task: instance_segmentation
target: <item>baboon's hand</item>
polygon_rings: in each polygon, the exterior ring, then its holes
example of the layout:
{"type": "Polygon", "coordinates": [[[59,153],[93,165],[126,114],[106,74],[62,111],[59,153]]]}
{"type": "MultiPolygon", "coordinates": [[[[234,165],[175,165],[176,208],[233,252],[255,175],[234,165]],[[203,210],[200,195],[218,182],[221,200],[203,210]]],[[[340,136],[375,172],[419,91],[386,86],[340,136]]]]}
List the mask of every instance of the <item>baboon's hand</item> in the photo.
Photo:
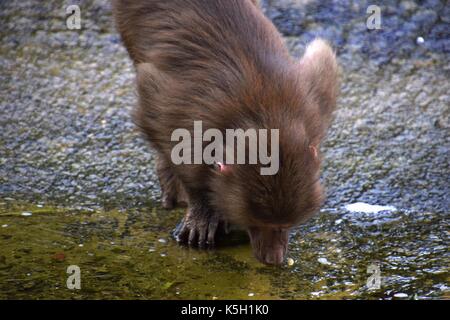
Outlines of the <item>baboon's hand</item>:
{"type": "Polygon", "coordinates": [[[174,231],[174,236],[179,243],[187,244],[190,246],[197,246],[200,248],[210,247],[214,246],[215,236],[220,222],[219,216],[209,209],[202,206],[194,206],[187,209],[186,215],[174,231]]]}

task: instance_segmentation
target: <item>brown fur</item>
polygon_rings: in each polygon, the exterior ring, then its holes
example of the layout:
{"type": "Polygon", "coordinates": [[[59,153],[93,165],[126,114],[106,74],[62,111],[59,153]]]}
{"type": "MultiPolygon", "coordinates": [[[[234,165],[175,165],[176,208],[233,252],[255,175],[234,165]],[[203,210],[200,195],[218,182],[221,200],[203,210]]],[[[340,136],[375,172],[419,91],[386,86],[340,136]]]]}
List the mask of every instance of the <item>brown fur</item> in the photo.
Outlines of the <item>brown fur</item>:
{"type": "Polygon", "coordinates": [[[291,227],[305,220],[318,210],[323,198],[319,180],[320,157],[316,152],[330,122],[336,101],[338,70],[334,53],[322,39],[314,41],[299,62],[291,58],[281,36],[252,0],[114,0],[114,13],[117,27],[136,67],[139,105],[133,117],[158,154],[158,171],[167,207],[182,199],[178,196],[186,191],[188,210],[178,237],[181,241],[196,242],[201,246],[208,242],[212,244],[219,220],[227,220],[248,228],[256,257],[266,263],[280,264],[286,253],[288,232],[291,227]],[[216,128],[221,130],[237,128],[280,129],[280,170],[275,176],[260,176],[259,165],[232,165],[230,172],[222,173],[206,165],[173,165],[169,157],[175,142],[171,142],[171,133],[180,127],[193,131],[193,122],[203,120],[203,129],[216,128]]]}

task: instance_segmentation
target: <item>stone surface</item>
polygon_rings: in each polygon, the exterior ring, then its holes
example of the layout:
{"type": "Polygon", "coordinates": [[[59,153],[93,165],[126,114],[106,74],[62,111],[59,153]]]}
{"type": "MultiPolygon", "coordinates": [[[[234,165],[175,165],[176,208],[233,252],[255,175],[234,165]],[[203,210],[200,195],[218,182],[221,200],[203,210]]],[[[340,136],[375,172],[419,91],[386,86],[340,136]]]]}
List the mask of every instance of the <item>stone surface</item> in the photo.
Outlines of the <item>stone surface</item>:
{"type": "MultiPolygon", "coordinates": [[[[159,199],[159,187],[154,171],[152,153],[136,131],[128,113],[136,102],[132,66],[113,26],[109,1],[70,1],[81,6],[82,30],[70,32],[65,25],[65,8],[69,1],[41,1],[0,1],[0,197],[35,202],[41,201],[73,206],[91,207],[140,206],[159,199]]],[[[308,41],[317,36],[325,37],[336,48],[342,68],[342,92],[334,124],[323,147],[325,158],[323,178],[328,188],[327,207],[332,208],[357,201],[392,206],[406,210],[449,212],[448,182],[449,166],[450,45],[449,6],[443,1],[402,1],[400,5],[395,1],[381,1],[382,30],[366,30],[368,1],[350,1],[262,0],[263,9],[283,34],[293,54],[299,57],[308,41]],[[419,45],[415,40],[423,36],[424,42],[419,45]]]]}

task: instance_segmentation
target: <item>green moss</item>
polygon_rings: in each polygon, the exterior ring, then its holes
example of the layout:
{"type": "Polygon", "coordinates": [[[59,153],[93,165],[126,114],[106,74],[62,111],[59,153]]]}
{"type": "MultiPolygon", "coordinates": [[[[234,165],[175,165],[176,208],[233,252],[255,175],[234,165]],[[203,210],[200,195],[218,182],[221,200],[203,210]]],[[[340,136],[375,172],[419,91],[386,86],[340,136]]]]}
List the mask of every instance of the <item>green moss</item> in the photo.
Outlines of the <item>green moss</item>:
{"type": "MultiPolygon", "coordinates": [[[[380,241],[372,254],[359,249],[378,238],[377,234],[362,239],[347,236],[361,232],[348,225],[342,224],[343,229],[349,231],[347,235],[342,236],[332,231],[310,232],[304,236],[294,236],[291,242],[291,255],[296,262],[292,267],[271,268],[262,265],[253,258],[250,246],[245,241],[224,245],[213,251],[201,251],[180,246],[170,238],[171,231],[184,213],[180,210],[169,212],[156,207],[147,210],[113,211],[80,211],[48,206],[20,205],[8,200],[0,202],[0,299],[181,299],[342,299],[360,297],[371,298],[384,297],[386,293],[382,291],[370,293],[364,288],[367,277],[366,267],[373,261],[387,261],[391,252],[386,252],[390,247],[380,241]],[[72,264],[81,268],[81,290],[70,290],[66,288],[67,268],[72,264]],[[326,256],[332,265],[323,265],[317,262],[318,256],[326,256]],[[22,216],[22,212],[31,212],[32,216],[22,216]]],[[[448,281],[448,275],[442,271],[431,276],[417,276],[417,283],[428,289],[439,282],[448,281]]],[[[325,226],[330,222],[331,216],[322,215],[310,223],[325,226]]],[[[404,291],[401,281],[389,285],[404,291]]],[[[410,270],[410,275],[416,276],[416,271],[410,270]]],[[[382,276],[391,276],[388,271],[382,276]]],[[[387,286],[386,291],[393,290],[387,286]]]]}

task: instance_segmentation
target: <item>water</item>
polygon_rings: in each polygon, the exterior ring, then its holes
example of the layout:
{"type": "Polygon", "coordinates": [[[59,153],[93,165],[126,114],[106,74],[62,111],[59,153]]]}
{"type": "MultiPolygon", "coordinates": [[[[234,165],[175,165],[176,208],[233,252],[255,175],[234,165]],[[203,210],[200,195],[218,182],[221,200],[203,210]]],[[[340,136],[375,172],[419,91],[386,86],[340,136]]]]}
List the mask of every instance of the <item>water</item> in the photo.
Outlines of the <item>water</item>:
{"type": "Polygon", "coordinates": [[[315,218],[291,233],[289,260],[283,267],[268,267],[257,262],[253,257],[245,233],[236,231],[214,251],[200,251],[179,246],[169,235],[183,214],[181,210],[167,211],[159,208],[119,211],[73,210],[42,205],[19,204],[11,200],[0,200],[0,299],[69,299],[326,299],[352,299],[356,298],[385,299],[414,299],[449,298],[448,222],[443,216],[429,212],[383,211],[374,215],[353,213],[344,209],[324,210],[315,218]],[[69,265],[78,265],[81,271],[81,290],[69,290],[66,285],[69,265]],[[381,289],[369,289],[366,284],[371,275],[367,268],[378,265],[381,275],[381,289]],[[23,212],[33,213],[24,216],[23,212]]]}

